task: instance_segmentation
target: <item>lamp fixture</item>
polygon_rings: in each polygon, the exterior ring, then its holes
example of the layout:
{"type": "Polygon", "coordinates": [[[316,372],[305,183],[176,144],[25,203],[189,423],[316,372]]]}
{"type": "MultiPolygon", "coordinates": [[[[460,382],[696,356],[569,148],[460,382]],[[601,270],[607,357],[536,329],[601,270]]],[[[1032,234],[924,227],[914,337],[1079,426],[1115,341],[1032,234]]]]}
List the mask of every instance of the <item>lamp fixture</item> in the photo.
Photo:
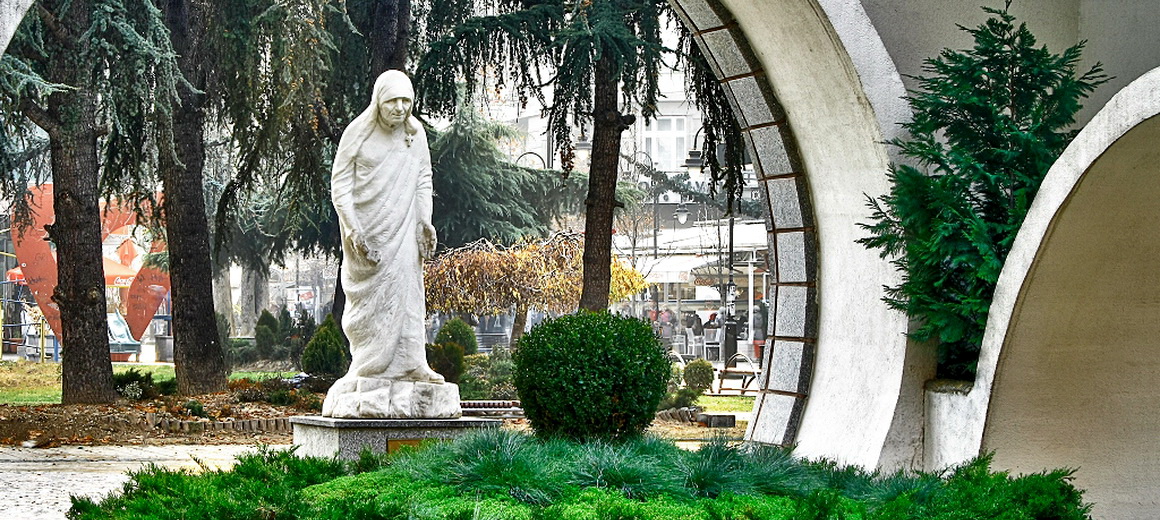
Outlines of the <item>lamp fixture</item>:
{"type": "Polygon", "coordinates": [[[682,225],[686,223],[688,220],[690,213],[686,206],[684,202],[680,202],[677,207],[674,213],[674,217],[678,223],[682,225]]]}

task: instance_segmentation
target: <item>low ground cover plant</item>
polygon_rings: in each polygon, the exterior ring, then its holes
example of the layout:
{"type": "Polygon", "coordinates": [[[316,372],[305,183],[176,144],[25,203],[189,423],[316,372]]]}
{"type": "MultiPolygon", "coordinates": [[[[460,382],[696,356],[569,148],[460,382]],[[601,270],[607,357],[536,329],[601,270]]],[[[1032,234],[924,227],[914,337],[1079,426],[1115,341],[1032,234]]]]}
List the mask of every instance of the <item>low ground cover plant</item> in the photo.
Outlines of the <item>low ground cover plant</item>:
{"type": "Polygon", "coordinates": [[[434,443],[383,458],[368,456],[352,464],[327,459],[299,458],[291,453],[265,450],[241,458],[233,470],[195,473],[151,467],[133,474],[121,493],[98,501],[74,498],[70,519],[158,519],[198,518],[233,519],[550,519],[581,520],[626,519],[887,519],[1085,519],[1089,508],[1070,482],[1070,471],[1054,471],[1018,477],[989,470],[990,457],[981,457],[945,474],[881,475],[827,462],[796,459],[787,449],[713,441],[694,452],[680,449],[670,442],[642,436],[621,442],[544,439],[505,430],[477,432],[452,442],[434,443]]]}

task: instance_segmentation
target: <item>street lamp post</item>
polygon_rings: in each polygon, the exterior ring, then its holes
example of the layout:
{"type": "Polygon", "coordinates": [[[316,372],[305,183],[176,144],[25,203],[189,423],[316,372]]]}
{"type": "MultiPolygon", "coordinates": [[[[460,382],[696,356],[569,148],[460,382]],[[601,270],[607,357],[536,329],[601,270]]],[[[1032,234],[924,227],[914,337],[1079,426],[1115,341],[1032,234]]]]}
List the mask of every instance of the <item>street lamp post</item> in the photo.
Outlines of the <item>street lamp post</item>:
{"type": "MultiPolygon", "coordinates": [[[[718,286],[722,291],[722,302],[725,314],[724,321],[724,337],[722,343],[721,353],[728,366],[735,366],[736,361],[732,358],[737,352],[737,325],[735,314],[736,285],[734,279],[733,267],[735,218],[732,201],[728,205],[729,227],[728,260],[726,265],[729,272],[727,284],[721,284],[720,277],[718,286]]],[[[689,150],[685,165],[691,177],[699,174],[704,164],[704,155],[697,141],[703,127],[694,135],[693,144],[693,149],[689,150]]],[[[718,261],[719,270],[724,262],[718,261]]]]}
{"type": "MultiPolygon", "coordinates": [[[[659,230],[659,192],[657,188],[656,183],[651,174],[655,174],[655,164],[652,157],[646,152],[638,150],[634,152],[632,161],[636,166],[635,155],[641,155],[648,159],[648,166],[650,173],[650,186],[653,196],[653,270],[659,262],[659,244],[658,240],[659,230]]],[[[659,288],[652,288],[654,307],[654,313],[653,322],[659,325],[659,292],[659,288]]]]}

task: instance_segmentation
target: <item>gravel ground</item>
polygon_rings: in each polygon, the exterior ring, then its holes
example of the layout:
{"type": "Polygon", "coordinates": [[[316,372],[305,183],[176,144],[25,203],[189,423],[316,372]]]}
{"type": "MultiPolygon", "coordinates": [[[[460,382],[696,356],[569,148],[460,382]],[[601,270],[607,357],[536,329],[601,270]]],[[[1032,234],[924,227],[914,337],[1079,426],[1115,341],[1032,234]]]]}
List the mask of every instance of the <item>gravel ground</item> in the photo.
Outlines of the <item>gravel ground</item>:
{"type": "Polygon", "coordinates": [[[119,490],[127,478],[126,471],[137,469],[148,462],[171,468],[199,469],[194,457],[211,467],[224,469],[231,467],[237,455],[252,450],[254,446],[232,445],[168,445],[164,446],[70,446],[42,449],[0,447],[0,520],[61,520],[71,505],[69,495],[97,497],[119,490]]]}

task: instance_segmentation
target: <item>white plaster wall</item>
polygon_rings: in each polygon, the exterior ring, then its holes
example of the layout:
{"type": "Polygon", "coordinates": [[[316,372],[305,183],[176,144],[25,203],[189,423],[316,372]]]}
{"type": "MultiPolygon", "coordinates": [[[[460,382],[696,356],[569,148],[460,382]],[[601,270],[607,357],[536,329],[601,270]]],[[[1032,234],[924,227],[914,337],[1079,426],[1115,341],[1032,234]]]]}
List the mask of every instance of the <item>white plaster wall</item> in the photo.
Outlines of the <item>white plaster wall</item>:
{"type": "Polygon", "coordinates": [[[1160,21],[1160,2],[1153,0],[1083,0],[1080,5],[1078,38],[1088,42],[1084,55],[1083,71],[1098,61],[1102,63],[1106,72],[1113,77],[1106,85],[1097,90],[1085,104],[1078,118],[1082,123],[1090,120],[1116,92],[1148,71],[1160,65],[1160,32],[1156,29],[1160,21]]]}
{"type": "Polygon", "coordinates": [[[858,72],[818,2],[803,0],[754,1],[730,0],[723,2],[732,12],[762,65],[796,135],[812,193],[819,240],[819,330],[813,382],[798,434],[798,454],[809,457],[823,456],[868,467],[876,467],[898,398],[905,350],[906,317],[888,309],[881,299],[881,285],[898,283],[898,275],[888,263],[854,242],[865,234],[855,224],[865,220],[864,194],[885,194],[888,159],[880,126],[871,102],[864,93],[858,72]]]}
{"type": "MultiPolygon", "coordinates": [[[[980,6],[1003,8],[1003,0],[981,0],[973,1],[951,0],[863,0],[862,4],[880,35],[907,87],[916,87],[914,80],[907,77],[922,74],[922,65],[925,60],[936,56],[944,48],[961,49],[970,47],[973,43],[970,35],[957,29],[956,24],[972,28],[988,18],[980,6]]],[[[1025,22],[1041,43],[1057,53],[1076,43],[1079,24],[1078,20],[1080,0],[1016,0],[1010,10],[1020,21],[1025,22]]],[[[1102,4],[1104,0],[1095,0],[1102,4]]]]}
{"type": "Polygon", "coordinates": [[[25,11],[31,6],[34,0],[0,0],[0,55],[2,55],[24,16],[25,11]]]}
{"type": "MultiPolygon", "coordinates": [[[[1092,94],[1077,117],[1078,125],[1086,124],[1113,95],[1136,78],[1160,64],[1160,32],[1155,29],[1160,20],[1160,2],[1153,0],[1017,0],[1010,9],[1018,21],[1026,23],[1041,45],[1046,45],[1052,52],[1059,53],[1082,40],[1088,40],[1081,68],[1084,72],[1098,60],[1113,79],[1092,94]]],[[[959,0],[864,0],[862,4],[875,26],[908,88],[915,88],[915,81],[906,76],[921,74],[923,61],[934,56],[944,48],[961,49],[972,45],[969,35],[956,29],[955,23],[973,28],[987,17],[979,5],[1002,8],[1002,0],[982,0],[975,2],[963,2],[959,0]]]]}

